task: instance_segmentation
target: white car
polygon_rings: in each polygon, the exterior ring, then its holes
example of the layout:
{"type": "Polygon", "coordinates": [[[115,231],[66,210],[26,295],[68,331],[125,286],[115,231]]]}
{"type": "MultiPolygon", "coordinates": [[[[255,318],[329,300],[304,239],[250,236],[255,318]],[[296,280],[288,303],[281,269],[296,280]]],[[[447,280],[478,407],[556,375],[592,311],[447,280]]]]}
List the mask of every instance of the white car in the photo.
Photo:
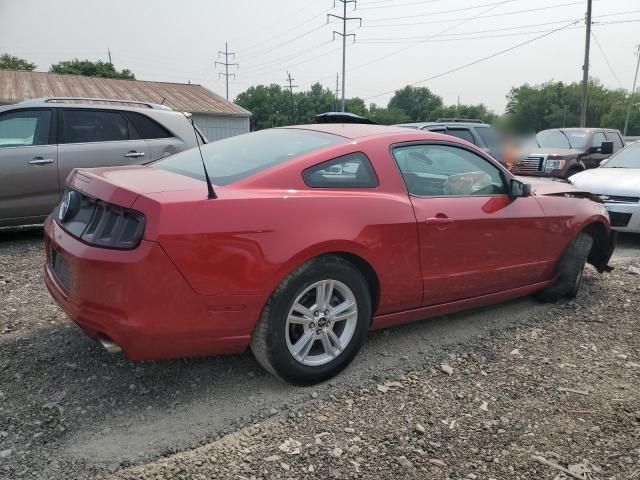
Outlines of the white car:
{"type": "Polygon", "coordinates": [[[616,230],[636,233],[640,233],[640,141],[636,141],[618,152],[603,163],[597,168],[584,171],[570,177],[569,181],[577,187],[599,195],[604,202],[610,216],[611,226],[616,230]]]}

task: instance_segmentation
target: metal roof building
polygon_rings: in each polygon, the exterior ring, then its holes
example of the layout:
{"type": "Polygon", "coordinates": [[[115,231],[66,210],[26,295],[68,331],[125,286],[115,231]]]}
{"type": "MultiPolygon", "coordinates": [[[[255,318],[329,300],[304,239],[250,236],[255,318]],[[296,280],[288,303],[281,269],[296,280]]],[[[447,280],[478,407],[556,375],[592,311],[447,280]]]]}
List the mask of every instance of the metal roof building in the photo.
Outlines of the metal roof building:
{"type": "Polygon", "coordinates": [[[25,100],[46,97],[87,97],[113,99],[132,100],[163,104],[175,110],[193,113],[194,121],[210,141],[248,132],[251,113],[200,85],[136,80],[125,80],[41,72],[6,70],[0,70],[0,105],[16,103],[25,100]]]}

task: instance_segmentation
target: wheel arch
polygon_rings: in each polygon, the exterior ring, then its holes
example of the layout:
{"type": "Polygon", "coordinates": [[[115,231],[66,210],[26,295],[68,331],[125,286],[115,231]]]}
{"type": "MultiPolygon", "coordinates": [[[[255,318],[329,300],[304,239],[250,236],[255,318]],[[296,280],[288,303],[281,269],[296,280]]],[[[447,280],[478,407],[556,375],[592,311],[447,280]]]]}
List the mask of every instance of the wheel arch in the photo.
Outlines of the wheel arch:
{"type": "Polygon", "coordinates": [[[615,246],[617,235],[615,231],[609,229],[605,223],[596,220],[583,227],[581,231],[588,234],[592,237],[594,242],[588,257],[588,263],[592,264],[599,272],[608,271],[612,268],[607,265],[615,246]]]}

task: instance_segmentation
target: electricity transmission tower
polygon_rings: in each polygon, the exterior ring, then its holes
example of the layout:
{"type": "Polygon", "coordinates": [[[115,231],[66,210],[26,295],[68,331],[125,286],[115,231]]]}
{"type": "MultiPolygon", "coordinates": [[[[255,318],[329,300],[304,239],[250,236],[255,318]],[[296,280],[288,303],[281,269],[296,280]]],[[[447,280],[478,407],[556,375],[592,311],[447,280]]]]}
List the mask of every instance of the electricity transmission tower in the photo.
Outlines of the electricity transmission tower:
{"type": "Polygon", "coordinates": [[[295,124],[296,119],[295,110],[295,103],[293,93],[293,88],[298,88],[298,86],[292,83],[294,79],[292,78],[290,73],[287,70],[287,79],[288,85],[284,87],[288,88],[290,92],[291,100],[291,111],[290,120],[291,124],[295,124]]]}
{"type": "Polygon", "coordinates": [[[636,55],[638,56],[638,60],[635,73],[634,79],[633,86],[630,93],[629,103],[628,104],[623,132],[623,136],[627,136],[628,126],[629,122],[633,104],[634,94],[636,89],[636,85],[638,74],[640,67],[640,43],[636,50],[636,55]]]}
{"type": "Polygon", "coordinates": [[[219,78],[224,75],[226,82],[226,99],[229,100],[229,76],[233,76],[235,80],[235,73],[229,73],[229,66],[234,66],[239,67],[239,63],[229,63],[229,55],[235,60],[235,53],[231,52],[228,52],[228,45],[225,41],[225,51],[218,51],[219,57],[223,55],[225,56],[225,62],[215,61],[214,64],[214,69],[218,64],[225,67],[225,73],[219,72],[219,78]]]}
{"type": "Polygon", "coordinates": [[[588,88],[589,68],[589,58],[590,44],[592,19],[592,0],[588,0],[587,6],[586,21],[585,57],[584,58],[583,70],[582,91],[581,113],[580,122],[580,127],[586,127],[587,107],[588,88]]]}
{"type": "MultiPolygon", "coordinates": [[[[342,37],[342,72],[341,111],[345,113],[345,87],[346,51],[346,38],[349,36],[353,37],[355,43],[355,33],[347,34],[346,29],[348,21],[354,20],[358,20],[361,27],[362,23],[362,17],[347,17],[347,4],[352,3],[354,4],[354,11],[357,5],[357,0],[337,0],[343,4],[343,15],[340,16],[332,14],[327,14],[327,23],[333,17],[342,21],[343,25],[342,32],[333,31],[333,39],[337,35],[342,37]]],[[[334,8],[336,5],[334,1],[334,8]]]]}

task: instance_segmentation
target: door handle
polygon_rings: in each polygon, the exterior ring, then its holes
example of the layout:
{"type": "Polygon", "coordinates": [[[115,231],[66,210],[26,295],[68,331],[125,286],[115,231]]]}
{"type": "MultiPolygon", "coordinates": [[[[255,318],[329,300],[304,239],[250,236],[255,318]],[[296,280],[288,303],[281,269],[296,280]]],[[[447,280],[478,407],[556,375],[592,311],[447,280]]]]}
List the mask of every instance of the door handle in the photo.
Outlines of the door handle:
{"type": "Polygon", "coordinates": [[[30,161],[28,162],[29,164],[34,165],[44,165],[53,163],[55,161],[52,159],[46,159],[42,157],[35,157],[30,161]]]}
{"type": "Polygon", "coordinates": [[[129,158],[137,158],[144,157],[144,152],[129,151],[129,152],[124,155],[124,157],[129,158]]]}
{"type": "Polygon", "coordinates": [[[453,223],[455,220],[452,218],[447,217],[443,216],[442,217],[438,216],[434,217],[432,217],[426,218],[425,223],[429,225],[447,225],[453,223]]]}

